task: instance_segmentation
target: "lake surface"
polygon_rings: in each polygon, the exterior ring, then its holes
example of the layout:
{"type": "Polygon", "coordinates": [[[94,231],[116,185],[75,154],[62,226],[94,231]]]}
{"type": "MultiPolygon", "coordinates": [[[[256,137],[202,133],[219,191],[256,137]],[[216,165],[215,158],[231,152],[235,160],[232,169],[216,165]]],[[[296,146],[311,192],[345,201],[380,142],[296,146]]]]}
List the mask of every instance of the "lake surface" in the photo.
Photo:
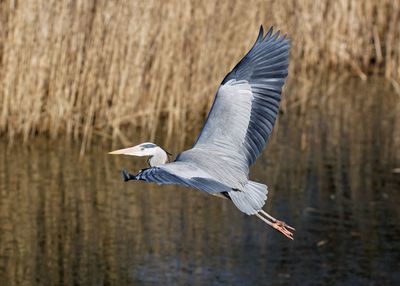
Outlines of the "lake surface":
{"type": "MultiPolygon", "coordinates": [[[[400,98],[392,87],[378,80],[362,83],[356,80],[335,85],[293,86],[286,91],[292,96],[307,94],[307,100],[286,102],[270,143],[251,171],[251,179],[268,184],[270,192],[265,210],[296,228],[295,241],[290,241],[256,218],[244,215],[229,202],[189,189],[173,186],[160,187],[139,182],[121,182],[119,169],[127,168],[133,172],[146,165],[145,160],[108,156],[109,144],[95,144],[83,158],[79,160],[79,147],[61,142],[36,139],[26,146],[0,144],[0,285],[400,285],[400,98]]],[[[170,143],[167,149],[177,151],[170,143]]]]}

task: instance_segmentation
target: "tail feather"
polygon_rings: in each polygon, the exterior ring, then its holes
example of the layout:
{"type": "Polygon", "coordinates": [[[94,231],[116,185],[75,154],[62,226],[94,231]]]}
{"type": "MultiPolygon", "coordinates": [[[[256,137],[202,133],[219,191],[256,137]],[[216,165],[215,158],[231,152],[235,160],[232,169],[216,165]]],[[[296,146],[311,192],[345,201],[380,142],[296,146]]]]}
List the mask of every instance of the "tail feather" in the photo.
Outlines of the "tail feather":
{"type": "Polygon", "coordinates": [[[257,213],[261,210],[265,203],[267,199],[268,189],[266,185],[252,181],[249,181],[245,186],[243,190],[233,190],[228,193],[232,201],[238,209],[249,215],[253,215],[257,213]]]}

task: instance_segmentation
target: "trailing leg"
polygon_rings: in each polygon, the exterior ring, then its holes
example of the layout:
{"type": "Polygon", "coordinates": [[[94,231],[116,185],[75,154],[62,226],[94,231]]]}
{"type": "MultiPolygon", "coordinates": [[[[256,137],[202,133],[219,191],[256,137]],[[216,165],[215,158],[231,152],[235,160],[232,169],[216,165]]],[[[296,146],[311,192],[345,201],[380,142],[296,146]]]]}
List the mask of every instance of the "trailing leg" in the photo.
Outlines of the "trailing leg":
{"type": "Polygon", "coordinates": [[[269,214],[262,210],[261,210],[258,212],[262,214],[271,221],[274,222],[276,222],[283,225],[284,226],[290,229],[295,231],[295,228],[292,227],[288,225],[284,222],[276,219],[276,218],[273,217],[269,214]]]}
{"type": "Polygon", "coordinates": [[[272,217],[275,221],[271,221],[262,216],[258,213],[254,214],[263,221],[290,239],[294,240],[293,235],[294,234],[285,227],[287,227],[294,230],[294,228],[288,227],[284,222],[277,220],[276,219],[272,217]]]}

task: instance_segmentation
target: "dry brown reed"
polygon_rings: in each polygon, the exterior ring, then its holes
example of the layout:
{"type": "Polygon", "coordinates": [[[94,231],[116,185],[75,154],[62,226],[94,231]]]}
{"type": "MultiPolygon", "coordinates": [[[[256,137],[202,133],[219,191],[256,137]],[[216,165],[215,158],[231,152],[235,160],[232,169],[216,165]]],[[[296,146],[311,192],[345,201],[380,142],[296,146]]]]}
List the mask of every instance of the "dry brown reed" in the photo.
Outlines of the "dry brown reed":
{"type": "Polygon", "coordinates": [[[25,140],[36,134],[49,134],[52,138],[64,133],[69,138],[82,141],[82,152],[96,134],[121,141],[125,145],[130,143],[128,130],[150,130],[147,139],[154,140],[157,133],[163,130],[163,135],[179,145],[185,140],[184,136],[173,137],[174,130],[187,131],[198,128],[208,109],[221,79],[246,51],[255,39],[260,24],[268,26],[273,24],[291,37],[292,45],[290,72],[292,77],[313,79],[313,75],[329,72],[333,74],[346,72],[366,79],[370,73],[379,73],[397,82],[400,78],[400,2],[395,0],[283,1],[261,0],[235,1],[170,1],[44,0],[0,1],[0,133],[12,139],[18,134],[25,140]]]}

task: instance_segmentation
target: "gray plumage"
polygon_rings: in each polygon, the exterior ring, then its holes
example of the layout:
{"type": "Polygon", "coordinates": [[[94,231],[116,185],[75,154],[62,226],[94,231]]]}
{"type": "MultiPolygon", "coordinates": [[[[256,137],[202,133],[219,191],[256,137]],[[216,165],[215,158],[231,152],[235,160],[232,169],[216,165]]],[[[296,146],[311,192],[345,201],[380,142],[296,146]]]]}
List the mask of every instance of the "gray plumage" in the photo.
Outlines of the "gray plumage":
{"type": "Polygon", "coordinates": [[[178,184],[197,189],[214,195],[227,194],[234,204],[243,212],[249,215],[257,214],[262,208],[267,198],[267,186],[248,179],[249,167],[253,164],[264,148],[272,131],[278,113],[282,87],[288,74],[289,41],[278,32],[274,34],[271,27],[264,37],[262,26],[258,37],[252,48],[224,79],[219,88],[204,126],[196,142],[192,148],[179,154],[174,162],[156,165],[141,171],[135,176],[124,173],[124,178],[142,180],[159,184],[178,184]]]}

